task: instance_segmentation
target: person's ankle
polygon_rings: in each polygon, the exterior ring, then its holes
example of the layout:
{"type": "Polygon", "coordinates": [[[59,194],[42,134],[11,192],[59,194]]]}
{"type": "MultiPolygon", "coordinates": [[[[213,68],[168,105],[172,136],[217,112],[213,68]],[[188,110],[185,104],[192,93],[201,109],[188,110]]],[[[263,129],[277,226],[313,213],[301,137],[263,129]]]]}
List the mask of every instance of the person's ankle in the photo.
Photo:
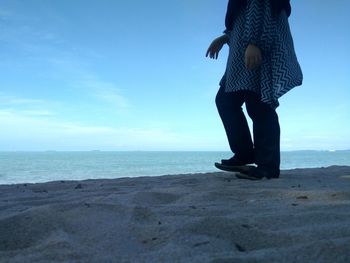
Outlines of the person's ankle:
{"type": "Polygon", "coordinates": [[[265,166],[258,165],[257,168],[258,173],[269,179],[278,178],[279,178],[280,174],[280,169],[278,168],[273,168],[265,166]]]}

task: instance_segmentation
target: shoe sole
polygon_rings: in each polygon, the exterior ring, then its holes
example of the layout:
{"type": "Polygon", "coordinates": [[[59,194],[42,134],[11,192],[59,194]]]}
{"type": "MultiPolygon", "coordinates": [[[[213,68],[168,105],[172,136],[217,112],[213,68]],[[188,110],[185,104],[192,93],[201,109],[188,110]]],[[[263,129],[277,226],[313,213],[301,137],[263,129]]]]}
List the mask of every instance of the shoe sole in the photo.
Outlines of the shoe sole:
{"type": "Polygon", "coordinates": [[[253,165],[234,166],[232,166],[224,165],[220,163],[214,163],[215,167],[221,170],[229,172],[237,172],[247,174],[250,170],[251,169],[256,167],[253,165]]]}
{"type": "Polygon", "coordinates": [[[249,174],[241,173],[237,173],[235,174],[237,178],[242,179],[252,180],[253,181],[259,180],[263,179],[258,177],[247,175],[249,174]]]}

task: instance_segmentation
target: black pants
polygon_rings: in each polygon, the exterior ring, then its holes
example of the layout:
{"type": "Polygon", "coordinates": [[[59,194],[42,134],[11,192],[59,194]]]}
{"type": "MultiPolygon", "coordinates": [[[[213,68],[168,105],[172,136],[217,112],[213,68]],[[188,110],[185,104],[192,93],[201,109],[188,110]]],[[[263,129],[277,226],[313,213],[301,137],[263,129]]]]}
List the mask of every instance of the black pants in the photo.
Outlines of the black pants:
{"type": "Polygon", "coordinates": [[[280,128],[277,112],[267,104],[262,102],[259,95],[251,91],[225,92],[225,86],[221,85],[216,97],[216,104],[226,132],[230,147],[232,151],[238,159],[245,160],[249,160],[254,159],[255,163],[261,168],[266,170],[274,174],[279,174],[280,160],[280,128]],[[242,109],[243,102],[245,103],[248,114],[253,122],[253,133],[254,143],[252,140],[246,118],[242,109]]]}

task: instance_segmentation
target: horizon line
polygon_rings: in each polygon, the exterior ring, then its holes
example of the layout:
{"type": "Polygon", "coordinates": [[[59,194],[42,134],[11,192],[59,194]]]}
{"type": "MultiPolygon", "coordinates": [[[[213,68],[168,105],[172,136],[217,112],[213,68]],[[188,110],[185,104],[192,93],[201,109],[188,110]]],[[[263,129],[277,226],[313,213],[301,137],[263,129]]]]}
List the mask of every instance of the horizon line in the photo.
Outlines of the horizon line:
{"type": "MultiPolygon", "coordinates": [[[[54,152],[232,152],[229,150],[0,150],[0,153],[13,153],[17,152],[22,153],[28,153],[35,152],[39,153],[54,152]]],[[[281,152],[305,152],[309,151],[318,152],[335,152],[346,151],[350,151],[350,149],[300,149],[296,150],[281,150],[281,152]]]]}

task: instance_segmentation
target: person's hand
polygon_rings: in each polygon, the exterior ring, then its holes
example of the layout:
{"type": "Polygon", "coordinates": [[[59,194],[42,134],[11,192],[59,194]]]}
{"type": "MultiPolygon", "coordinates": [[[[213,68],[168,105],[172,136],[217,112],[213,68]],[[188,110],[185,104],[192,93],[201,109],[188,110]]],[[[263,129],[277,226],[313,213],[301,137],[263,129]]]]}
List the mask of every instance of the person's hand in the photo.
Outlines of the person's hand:
{"type": "Polygon", "coordinates": [[[262,60],[262,56],[260,48],[252,44],[249,44],[245,52],[245,65],[247,69],[253,69],[261,65],[262,60]]]}
{"type": "Polygon", "coordinates": [[[228,43],[228,37],[227,35],[223,35],[213,40],[213,41],[210,45],[206,53],[206,57],[208,57],[208,56],[212,59],[217,59],[220,51],[222,48],[224,44],[228,43]]]}

